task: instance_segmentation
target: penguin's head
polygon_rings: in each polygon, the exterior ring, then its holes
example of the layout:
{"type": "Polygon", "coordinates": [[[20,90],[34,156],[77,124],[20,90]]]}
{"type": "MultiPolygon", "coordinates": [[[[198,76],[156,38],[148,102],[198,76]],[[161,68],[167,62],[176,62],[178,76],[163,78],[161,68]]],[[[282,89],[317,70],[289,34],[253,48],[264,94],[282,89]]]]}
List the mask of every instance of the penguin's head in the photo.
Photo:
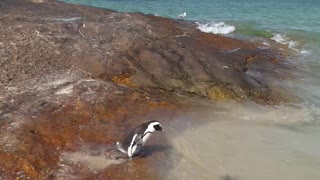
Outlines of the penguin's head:
{"type": "Polygon", "coordinates": [[[150,121],[148,127],[149,128],[154,132],[155,131],[163,131],[163,129],[161,125],[158,121],[150,121]]]}

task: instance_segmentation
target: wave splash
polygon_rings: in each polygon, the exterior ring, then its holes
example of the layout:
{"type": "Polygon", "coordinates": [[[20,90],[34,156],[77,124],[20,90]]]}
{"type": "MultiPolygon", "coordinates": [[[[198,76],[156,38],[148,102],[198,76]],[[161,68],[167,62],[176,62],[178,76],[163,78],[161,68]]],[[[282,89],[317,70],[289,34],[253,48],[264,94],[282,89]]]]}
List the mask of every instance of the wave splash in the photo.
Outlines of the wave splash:
{"type": "Polygon", "coordinates": [[[289,49],[293,50],[301,55],[306,55],[304,56],[310,55],[310,51],[306,50],[302,48],[303,49],[298,48],[300,45],[297,41],[291,40],[287,35],[279,33],[275,33],[273,34],[274,36],[270,39],[273,40],[281,44],[286,45],[289,49]]]}
{"type": "Polygon", "coordinates": [[[196,22],[198,25],[197,29],[198,29],[203,32],[207,33],[220,34],[224,35],[229,34],[235,31],[236,29],[236,27],[231,25],[229,25],[223,22],[215,23],[216,22],[202,23],[196,22]]]}

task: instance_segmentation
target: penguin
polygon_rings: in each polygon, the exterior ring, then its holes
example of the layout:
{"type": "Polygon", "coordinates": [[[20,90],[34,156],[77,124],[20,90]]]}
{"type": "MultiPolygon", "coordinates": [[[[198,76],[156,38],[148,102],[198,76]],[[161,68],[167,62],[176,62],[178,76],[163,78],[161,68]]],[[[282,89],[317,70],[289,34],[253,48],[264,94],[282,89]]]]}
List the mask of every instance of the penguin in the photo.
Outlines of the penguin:
{"type": "Polygon", "coordinates": [[[151,136],[153,132],[159,131],[163,131],[161,124],[157,121],[153,120],[141,124],[135,128],[127,135],[122,143],[118,142],[116,144],[117,149],[121,152],[127,154],[130,159],[134,156],[138,154],[146,142],[151,136]]]}

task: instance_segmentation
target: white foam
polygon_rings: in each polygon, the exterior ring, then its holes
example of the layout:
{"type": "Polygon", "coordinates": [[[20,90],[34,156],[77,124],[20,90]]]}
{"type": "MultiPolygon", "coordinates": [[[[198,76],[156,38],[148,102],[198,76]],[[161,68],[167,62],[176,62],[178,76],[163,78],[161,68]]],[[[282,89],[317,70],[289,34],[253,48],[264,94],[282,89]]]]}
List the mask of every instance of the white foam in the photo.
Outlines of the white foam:
{"type": "Polygon", "coordinates": [[[288,37],[287,39],[286,35],[282,34],[274,33],[274,35],[271,39],[279,43],[283,44],[287,44],[288,42],[288,37]]]}
{"type": "Polygon", "coordinates": [[[229,34],[235,31],[236,29],[236,27],[231,25],[226,24],[223,22],[216,23],[214,22],[206,23],[202,23],[196,22],[198,25],[197,29],[198,29],[203,32],[207,33],[220,34],[224,35],[229,34]]]}
{"type": "Polygon", "coordinates": [[[274,35],[271,39],[281,44],[285,45],[290,49],[301,55],[307,56],[305,55],[310,55],[310,51],[303,49],[299,49],[299,45],[300,45],[297,41],[291,40],[287,35],[279,33],[274,33],[274,35]]]}
{"type": "Polygon", "coordinates": [[[309,50],[302,49],[300,52],[301,55],[307,56],[311,54],[311,51],[309,50]]]}

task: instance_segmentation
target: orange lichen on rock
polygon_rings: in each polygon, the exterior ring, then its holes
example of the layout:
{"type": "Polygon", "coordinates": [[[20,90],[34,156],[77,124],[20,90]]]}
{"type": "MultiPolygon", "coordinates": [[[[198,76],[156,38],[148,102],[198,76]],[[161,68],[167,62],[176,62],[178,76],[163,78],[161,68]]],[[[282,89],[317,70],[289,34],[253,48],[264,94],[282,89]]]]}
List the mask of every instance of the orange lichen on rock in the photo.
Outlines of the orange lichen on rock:
{"type": "Polygon", "coordinates": [[[12,179],[18,178],[23,179],[29,178],[34,179],[38,179],[40,178],[40,174],[34,168],[27,160],[15,155],[14,154],[1,151],[0,152],[1,165],[0,168],[0,177],[5,174],[7,178],[12,179]]]}
{"type": "Polygon", "coordinates": [[[213,87],[208,89],[207,94],[208,98],[214,100],[230,100],[234,99],[234,95],[232,91],[231,91],[226,88],[220,87],[216,86],[218,87],[213,87]]]}
{"type": "Polygon", "coordinates": [[[246,58],[246,63],[251,63],[255,57],[256,56],[250,56],[246,58]]]}
{"type": "Polygon", "coordinates": [[[124,85],[131,87],[139,87],[134,83],[132,81],[132,75],[129,73],[123,73],[118,76],[114,76],[112,79],[113,82],[124,85]]]}

